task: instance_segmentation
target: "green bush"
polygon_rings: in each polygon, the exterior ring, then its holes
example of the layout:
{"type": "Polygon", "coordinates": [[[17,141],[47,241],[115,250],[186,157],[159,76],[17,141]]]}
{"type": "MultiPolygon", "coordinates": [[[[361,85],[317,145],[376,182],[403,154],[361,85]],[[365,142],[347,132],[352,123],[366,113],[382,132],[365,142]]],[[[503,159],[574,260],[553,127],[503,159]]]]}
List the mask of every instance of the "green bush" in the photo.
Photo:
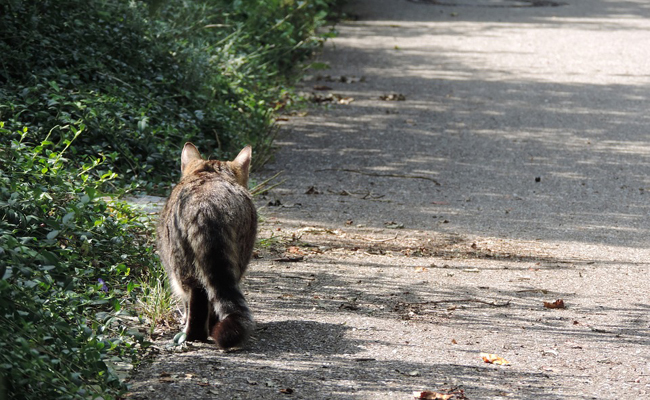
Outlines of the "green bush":
{"type": "Polygon", "coordinates": [[[153,324],[165,317],[165,310],[150,303],[158,301],[171,302],[160,281],[162,272],[153,251],[151,224],[134,210],[106,196],[120,194],[127,188],[153,190],[176,179],[180,145],[190,139],[207,153],[229,158],[245,144],[253,144],[257,160],[272,140],[274,106],[285,93],[295,70],[323,40],[313,33],[321,26],[336,0],[151,0],[151,4],[136,0],[0,0],[0,198],[0,398],[115,398],[125,392],[113,366],[136,359],[144,346],[140,313],[153,324]]]}
{"type": "MultiPolygon", "coordinates": [[[[0,0],[0,95],[0,118],[12,131],[26,126],[42,140],[55,126],[85,125],[86,129],[72,147],[75,154],[110,157],[115,171],[125,177],[146,182],[169,180],[175,174],[179,147],[188,139],[211,153],[227,157],[247,143],[259,150],[268,147],[273,129],[273,105],[284,89],[288,74],[317,47],[321,39],[312,35],[314,30],[325,22],[329,1],[257,0],[240,1],[224,0],[163,1],[154,9],[139,1],[67,0],[44,0],[35,2],[0,0]]],[[[60,135],[55,129],[53,138],[60,135]]]]}
{"type": "Polygon", "coordinates": [[[22,398],[64,398],[85,397],[92,393],[117,394],[123,387],[105,363],[112,359],[133,356],[138,337],[123,309],[133,303],[129,295],[135,285],[132,276],[141,274],[154,266],[156,259],[152,253],[147,226],[140,216],[124,205],[110,204],[99,198],[99,187],[115,175],[109,171],[97,180],[89,173],[103,162],[98,159],[92,160],[74,175],[68,168],[70,143],[83,135],[83,126],[63,137],[56,144],[50,141],[36,142],[27,129],[14,136],[0,125],[0,134],[13,137],[10,145],[2,149],[3,168],[0,172],[0,322],[0,376],[4,376],[8,394],[20,394],[22,398]]]}

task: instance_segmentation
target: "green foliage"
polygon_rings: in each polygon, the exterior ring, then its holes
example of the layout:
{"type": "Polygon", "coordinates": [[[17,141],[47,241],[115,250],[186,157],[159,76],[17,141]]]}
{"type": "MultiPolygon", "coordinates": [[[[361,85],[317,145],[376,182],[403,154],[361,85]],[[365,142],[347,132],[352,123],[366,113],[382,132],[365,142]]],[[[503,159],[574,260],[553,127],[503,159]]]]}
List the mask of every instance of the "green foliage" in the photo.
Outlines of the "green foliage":
{"type": "Polygon", "coordinates": [[[99,188],[115,175],[109,171],[97,180],[89,173],[104,161],[88,159],[76,174],[68,170],[70,145],[83,134],[83,125],[76,130],[70,130],[55,143],[47,139],[37,143],[27,129],[14,136],[0,125],[0,134],[13,138],[8,146],[2,149],[3,168],[0,172],[0,324],[0,375],[5,376],[9,396],[20,393],[22,398],[87,398],[90,394],[115,395],[122,389],[120,382],[105,363],[113,357],[131,357],[139,343],[129,330],[124,309],[130,302],[129,292],[134,288],[132,275],[153,268],[156,261],[149,242],[147,227],[137,214],[124,205],[110,204],[99,197],[99,188]]]}
{"type": "MultiPolygon", "coordinates": [[[[140,1],[66,0],[44,0],[35,2],[0,0],[0,112],[0,118],[12,131],[26,126],[41,140],[56,126],[84,125],[86,129],[73,146],[74,153],[91,156],[104,155],[111,158],[112,168],[122,176],[141,181],[169,180],[176,173],[179,148],[188,139],[211,153],[227,158],[248,142],[258,151],[268,147],[273,129],[273,106],[287,81],[286,76],[320,44],[321,38],[313,36],[314,30],[324,23],[330,2],[324,0],[308,1],[278,0],[191,0],[157,1],[155,9],[140,1]]],[[[53,140],[62,134],[54,129],[53,140]]]]}
{"type": "Polygon", "coordinates": [[[106,194],[122,192],[127,187],[151,190],[176,178],[180,147],[187,139],[217,157],[230,157],[245,144],[253,144],[257,161],[272,139],[275,104],[286,93],[293,71],[324,39],[314,35],[337,0],[109,0],[0,0],[0,233],[0,398],[117,398],[125,391],[112,366],[137,358],[145,343],[138,330],[142,320],[132,314],[139,312],[153,325],[165,320],[171,300],[153,249],[150,222],[126,205],[115,202],[106,194]]]}

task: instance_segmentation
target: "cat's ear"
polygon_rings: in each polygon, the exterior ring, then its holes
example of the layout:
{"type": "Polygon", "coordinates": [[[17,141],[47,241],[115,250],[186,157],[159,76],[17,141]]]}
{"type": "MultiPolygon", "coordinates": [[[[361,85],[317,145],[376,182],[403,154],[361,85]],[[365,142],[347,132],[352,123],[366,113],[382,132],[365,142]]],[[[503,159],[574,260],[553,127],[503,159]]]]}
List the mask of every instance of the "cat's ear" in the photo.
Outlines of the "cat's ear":
{"type": "Polygon", "coordinates": [[[201,155],[197,148],[191,143],[187,142],[184,146],[181,156],[181,172],[183,172],[189,163],[196,160],[202,160],[201,155]]]}
{"type": "Polygon", "coordinates": [[[238,155],[231,163],[239,184],[246,188],[248,187],[248,181],[252,152],[251,146],[247,146],[242,149],[238,155]]]}
{"type": "Polygon", "coordinates": [[[244,175],[247,177],[249,174],[249,170],[251,161],[252,153],[252,149],[249,144],[242,149],[238,155],[233,161],[234,166],[244,175]]]}

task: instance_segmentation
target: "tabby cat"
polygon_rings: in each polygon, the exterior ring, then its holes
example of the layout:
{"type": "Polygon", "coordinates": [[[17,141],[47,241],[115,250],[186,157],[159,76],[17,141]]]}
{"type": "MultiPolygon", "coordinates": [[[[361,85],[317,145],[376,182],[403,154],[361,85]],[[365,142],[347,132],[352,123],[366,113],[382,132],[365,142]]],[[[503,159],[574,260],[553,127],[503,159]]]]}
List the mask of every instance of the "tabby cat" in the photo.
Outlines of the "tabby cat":
{"type": "Polygon", "coordinates": [[[255,206],[247,189],[252,149],[247,145],[233,161],[204,160],[195,146],[188,142],[182,150],[181,159],[182,178],[173,190],[161,213],[157,231],[159,253],[174,292],[183,302],[185,310],[185,331],[187,341],[205,341],[211,336],[222,349],[238,348],[248,339],[254,326],[251,314],[239,284],[251,258],[257,230],[257,218],[255,206]]]}

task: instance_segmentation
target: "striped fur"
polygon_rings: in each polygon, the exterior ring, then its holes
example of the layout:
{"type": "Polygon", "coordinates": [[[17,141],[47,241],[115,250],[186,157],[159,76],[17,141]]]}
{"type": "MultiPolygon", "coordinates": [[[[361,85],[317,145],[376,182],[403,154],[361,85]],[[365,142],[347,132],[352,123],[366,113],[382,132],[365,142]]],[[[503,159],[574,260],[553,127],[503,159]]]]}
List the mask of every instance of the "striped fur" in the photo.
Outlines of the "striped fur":
{"type": "Polygon", "coordinates": [[[249,146],[245,147],[233,161],[203,160],[195,146],[187,142],[181,156],[182,177],[179,184],[174,188],[161,213],[158,228],[158,250],[175,294],[181,299],[185,307],[185,332],[187,341],[206,341],[209,335],[224,349],[241,346],[250,335],[254,325],[251,314],[239,284],[250,260],[255,240],[257,227],[256,211],[247,187],[251,150],[249,146]]]}

